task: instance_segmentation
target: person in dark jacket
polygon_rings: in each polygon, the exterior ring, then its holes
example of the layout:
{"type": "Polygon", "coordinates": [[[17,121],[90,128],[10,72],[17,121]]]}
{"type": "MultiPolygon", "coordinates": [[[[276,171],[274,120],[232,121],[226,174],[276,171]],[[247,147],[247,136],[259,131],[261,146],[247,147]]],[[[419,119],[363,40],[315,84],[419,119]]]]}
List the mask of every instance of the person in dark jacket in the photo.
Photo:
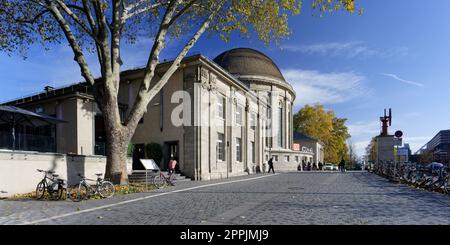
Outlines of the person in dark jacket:
{"type": "Polygon", "coordinates": [[[339,168],[341,172],[345,172],[345,160],[342,158],[341,162],[339,164],[339,168]]]}
{"type": "Polygon", "coordinates": [[[324,170],[323,169],[323,165],[319,160],[318,166],[320,171],[324,170]]]}
{"type": "Polygon", "coordinates": [[[271,169],[274,174],[275,172],[274,173],[273,162],[273,157],[271,157],[268,162],[269,167],[268,172],[269,173],[270,173],[271,169]]]}

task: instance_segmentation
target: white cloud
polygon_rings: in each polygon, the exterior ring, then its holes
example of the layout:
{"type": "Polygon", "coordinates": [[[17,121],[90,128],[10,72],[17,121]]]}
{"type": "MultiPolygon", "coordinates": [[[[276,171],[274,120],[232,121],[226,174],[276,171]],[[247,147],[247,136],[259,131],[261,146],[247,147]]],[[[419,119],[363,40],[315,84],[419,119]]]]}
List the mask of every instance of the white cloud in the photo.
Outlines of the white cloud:
{"type": "Polygon", "coordinates": [[[409,49],[406,47],[398,47],[386,49],[378,49],[370,47],[365,42],[361,41],[351,41],[347,42],[337,42],[319,43],[307,45],[283,45],[282,49],[293,52],[299,52],[312,55],[315,54],[325,56],[343,56],[348,58],[363,57],[378,57],[385,58],[405,56],[408,55],[409,49]]]}
{"type": "Polygon", "coordinates": [[[404,137],[403,139],[403,143],[407,143],[409,144],[413,154],[423,146],[429,141],[431,140],[433,136],[416,136],[414,137],[404,137]]]}
{"type": "Polygon", "coordinates": [[[358,141],[353,143],[354,147],[355,153],[357,156],[362,156],[366,154],[366,150],[365,150],[368,145],[369,145],[370,141],[371,140],[366,140],[362,141],[358,141]]]}
{"type": "Polygon", "coordinates": [[[365,149],[368,145],[373,137],[379,134],[380,132],[380,124],[375,119],[374,121],[366,122],[357,122],[352,124],[348,124],[347,126],[349,130],[349,133],[354,140],[358,140],[353,143],[355,148],[355,151],[358,156],[361,156],[365,154],[365,149]],[[361,139],[366,139],[364,140],[359,140],[361,139]]]}
{"type": "Polygon", "coordinates": [[[425,85],[422,83],[417,82],[403,79],[394,74],[382,73],[380,74],[382,75],[393,78],[394,79],[403,83],[412,85],[420,87],[424,87],[425,85]]]}
{"type": "Polygon", "coordinates": [[[291,84],[297,93],[296,106],[307,104],[319,103],[324,104],[332,104],[345,102],[360,96],[365,95],[370,91],[365,86],[363,82],[366,78],[362,75],[353,72],[331,73],[324,73],[314,70],[287,69],[282,71],[285,77],[291,84]]]}
{"type": "Polygon", "coordinates": [[[422,113],[418,112],[410,112],[400,115],[401,117],[405,118],[409,118],[418,117],[422,116],[422,113]]]}
{"type": "Polygon", "coordinates": [[[363,45],[363,42],[357,41],[341,43],[336,42],[326,43],[322,43],[307,45],[296,46],[294,45],[288,45],[281,47],[289,51],[306,53],[308,54],[331,55],[343,55],[353,57],[360,55],[364,55],[365,56],[370,55],[374,55],[376,52],[363,45]]]}
{"type": "Polygon", "coordinates": [[[380,133],[380,123],[376,121],[371,121],[373,122],[358,122],[354,124],[348,124],[347,126],[349,130],[350,136],[355,137],[365,135],[373,136],[379,133],[380,133]]]}

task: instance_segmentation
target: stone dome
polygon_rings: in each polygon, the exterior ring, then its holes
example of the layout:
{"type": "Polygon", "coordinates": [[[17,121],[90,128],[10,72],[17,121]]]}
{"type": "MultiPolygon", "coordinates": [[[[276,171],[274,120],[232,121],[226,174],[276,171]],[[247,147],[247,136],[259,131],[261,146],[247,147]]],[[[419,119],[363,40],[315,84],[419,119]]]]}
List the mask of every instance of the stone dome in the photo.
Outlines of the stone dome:
{"type": "Polygon", "coordinates": [[[269,57],[262,53],[256,50],[248,48],[236,48],[224,52],[215,58],[213,61],[219,65],[233,75],[235,75],[238,77],[261,76],[268,77],[274,79],[287,83],[282,74],[277,66],[269,57]]]}

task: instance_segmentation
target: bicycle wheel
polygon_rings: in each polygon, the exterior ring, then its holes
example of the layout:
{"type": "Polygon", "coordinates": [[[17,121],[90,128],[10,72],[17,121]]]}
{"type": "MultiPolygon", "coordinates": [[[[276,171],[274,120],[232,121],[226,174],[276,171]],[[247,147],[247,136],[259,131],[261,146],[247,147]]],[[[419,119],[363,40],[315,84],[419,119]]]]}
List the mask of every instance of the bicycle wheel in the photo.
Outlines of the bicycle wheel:
{"type": "Polygon", "coordinates": [[[36,198],[39,200],[43,198],[45,194],[46,187],[46,183],[45,181],[41,181],[40,184],[39,182],[36,188],[36,198]]]}
{"type": "Polygon", "coordinates": [[[153,180],[153,184],[158,188],[162,187],[164,184],[165,180],[160,176],[155,176],[153,180]]]}
{"type": "Polygon", "coordinates": [[[78,201],[85,200],[89,199],[90,195],[89,190],[87,186],[83,184],[79,184],[77,191],[77,197],[78,201]]]}
{"type": "Polygon", "coordinates": [[[443,192],[446,194],[450,194],[450,185],[449,181],[450,183],[449,179],[445,179],[443,183],[443,192]]]}
{"type": "Polygon", "coordinates": [[[111,182],[107,181],[103,181],[98,187],[98,191],[101,197],[105,198],[109,198],[113,196],[115,192],[115,188],[113,184],[111,182]]]}
{"type": "Polygon", "coordinates": [[[176,178],[175,174],[171,174],[169,177],[169,181],[171,185],[175,185],[176,179],[176,178]]]}
{"type": "Polygon", "coordinates": [[[72,186],[67,189],[67,195],[69,199],[75,202],[78,202],[82,200],[80,199],[78,199],[78,186],[72,186]]]}
{"type": "Polygon", "coordinates": [[[58,186],[58,189],[50,191],[49,192],[51,200],[56,200],[54,201],[60,200],[63,194],[63,190],[62,186],[58,186]]]}

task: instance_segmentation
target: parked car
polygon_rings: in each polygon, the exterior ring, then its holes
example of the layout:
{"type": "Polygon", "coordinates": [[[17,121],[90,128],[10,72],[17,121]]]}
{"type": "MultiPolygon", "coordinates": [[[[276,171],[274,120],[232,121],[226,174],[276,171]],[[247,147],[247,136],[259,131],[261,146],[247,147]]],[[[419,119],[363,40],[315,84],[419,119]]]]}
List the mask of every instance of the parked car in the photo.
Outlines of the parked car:
{"type": "Polygon", "coordinates": [[[333,165],[334,164],[327,163],[326,165],[325,163],[323,169],[326,171],[333,171],[334,170],[333,165]]]}
{"type": "Polygon", "coordinates": [[[337,165],[333,165],[333,169],[334,171],[338,171],[339,169],[337,165]]]}

